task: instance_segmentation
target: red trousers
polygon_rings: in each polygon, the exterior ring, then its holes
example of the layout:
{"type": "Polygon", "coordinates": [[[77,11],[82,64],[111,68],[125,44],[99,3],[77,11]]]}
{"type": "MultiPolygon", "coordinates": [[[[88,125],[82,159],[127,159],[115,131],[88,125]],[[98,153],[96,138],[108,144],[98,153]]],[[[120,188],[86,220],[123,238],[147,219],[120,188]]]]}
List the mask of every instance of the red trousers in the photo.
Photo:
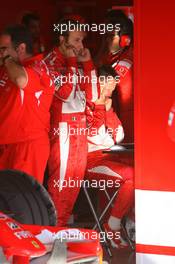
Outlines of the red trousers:
{"type": "Polygon", "coordinates": [[[44,173],[47,163],[49,155],[50,148],[50,144],[48,136],[47,135],[35,140],[27,141],[15,144],[12,144],[0,145],[0,168],[1,170],[8,169],[20,170],[34,177],[38,182],[43,183],[44,177],[44,173]]]}
{"type": "Polygon", "coordinates": [[[94,179],[98,181],[101,180],[105,180],[105,182],[110,179],[110,187],[115,188],[119,182],[120,186],[119,191],[114,203],[111,214],[113,216],[121,219],[122,217],[128,213],[132,206],[134,201],[134,172],[133,166],[127,164],[132,163],[127,160],[123,158],[126,162],[117,161],[117,156],[114,154],[103,153],[99,150],[89,153],[88,152],[88,157],[86,174],[86,178],[92,180],[94,179]],[[111,180],[113,181],[113,185],[111,185],[111,180]]]}
{"type": "Polygon", "coordinates": [[[84,116],[75,115],[75,121],[61,122],[59,124],[59,134],[51,140],[51,151],[49,160],[48,165],[49,170],[48,191],[52,198],[57,210],[58,221],[57,226],[66,226],[73,209],[76,200],[81,186],[80,182],[84,177],[86,167],[87,159],[87,138],[85,130],[80,133],[80,130],[86,128],[86,120],[84,116]]]}

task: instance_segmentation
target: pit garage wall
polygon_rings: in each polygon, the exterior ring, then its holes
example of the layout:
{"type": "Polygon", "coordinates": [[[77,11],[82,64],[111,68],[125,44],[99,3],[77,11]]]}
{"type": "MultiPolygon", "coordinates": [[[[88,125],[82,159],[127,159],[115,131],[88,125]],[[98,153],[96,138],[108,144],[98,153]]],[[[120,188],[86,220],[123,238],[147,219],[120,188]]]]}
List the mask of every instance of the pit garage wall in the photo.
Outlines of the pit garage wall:
{"type": "Polygon", "coordinates": [[[136,223],[136,240],[137,264],[175,264],[175,144],[168,136],[167,132],[168,114],[175,98],[175,4],[174,0],[158,1],[146,0],[135,0],[135,61],[134,78],[135,100],[135,167],[136,223]]]}

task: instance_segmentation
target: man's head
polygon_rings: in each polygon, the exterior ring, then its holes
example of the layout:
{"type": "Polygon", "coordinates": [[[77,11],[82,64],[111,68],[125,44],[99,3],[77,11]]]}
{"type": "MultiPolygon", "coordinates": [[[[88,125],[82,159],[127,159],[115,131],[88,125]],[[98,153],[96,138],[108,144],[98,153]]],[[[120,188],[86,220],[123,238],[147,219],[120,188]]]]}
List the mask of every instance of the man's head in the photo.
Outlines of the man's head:
{"type": "Polygon", "coordinates": [[[7,27],[0,36],[0,60],[1,58],[1,61],[4,56],[9,55],[12,57],[16,60],[21,61],[27,57],[32,55],[33,53],[32,38],[30,32],[24,26],[20,25],[16,25],[8,27],[7,27]]]}
{"type": "Polygon", "coordinates": [[[33,39],[36,40],[34,39],[39,39],[40,35],[40,20],[39,16],[35,15],[37,14],[28,13],[24,15],[22,19],[22,24],[26,27],[27,27],[30,32],[31,32],[32,36],[33,39]]]}
{"type": "Polygon", "coordinates": [[[107,36],[108,46],[110,52],[113,53],[117,51],[122,48],[129,46],[132,40],[133,36],[133,24],[131,20],[126,16],[122,10],[110,10],[107,14],[106,19],[106,23],[111,24],[115,27],[116,24],[120,24],[119,25],[120,30],[118,31],[108,32],[107,36]]]}
{"type": "Polygon", "coordinates": [[[107,97],[111,97],[112,95],[112,93],[115,89],[117,82],[117,76],[115,71],[112,67],[111,65],[102,65],[98,70],[98,74],[100,86],[101,94],[103,91],[104,96],[107,97]]]}
{"type": "Polygon", "coordinates": [[[66,19],[64,19],[58,23],[59,27],[59,31],[56,32],[55,41],[56,39],[56,44],[63,50],[66,48],[73,48],[76,54],[76,55],[81,54],[81,53],[84,48],[83,41],[86,35],[85,31],[81,30],[80,23],[77,21],[66,19]]]}

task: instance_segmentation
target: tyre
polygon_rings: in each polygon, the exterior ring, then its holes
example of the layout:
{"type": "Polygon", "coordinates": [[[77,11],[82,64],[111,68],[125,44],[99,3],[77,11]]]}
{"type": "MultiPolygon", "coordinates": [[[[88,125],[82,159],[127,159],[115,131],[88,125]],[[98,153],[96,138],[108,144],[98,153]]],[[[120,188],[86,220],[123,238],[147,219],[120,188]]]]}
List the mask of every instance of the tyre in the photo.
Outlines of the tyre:
{"type": "Polygon", "coordinates": [[[7,214],[11,217],[23,224],[27,224],[48,225],[52,226],[56,225],[56,211],[53,203],[48,193],[44,187],[40,184],[32,177],[20,171],[12,170],[0,170],[0,211],[1,211],[7,214]]]}

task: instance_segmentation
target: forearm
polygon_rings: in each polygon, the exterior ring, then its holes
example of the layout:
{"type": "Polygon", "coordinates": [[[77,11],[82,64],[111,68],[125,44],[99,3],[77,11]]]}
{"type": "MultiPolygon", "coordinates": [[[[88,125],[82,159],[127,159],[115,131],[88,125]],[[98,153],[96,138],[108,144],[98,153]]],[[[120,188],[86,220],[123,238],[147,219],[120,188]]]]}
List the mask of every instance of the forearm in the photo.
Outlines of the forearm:
{"type": "Polygon", "coordinates": [[[120,143],[124,138],[124,133],[123,128],[121,122],[118,117],[116,113],[114,111],[112,107],[109,111],[106,111],[105,116],[105,123],[109,133],[111,134],[113,139],[115,143],[120,143]]]}
{"type": "Polygon", "coordinates": [[[94,129],[98,130],[104,123],[105,125],[105,108],[104,104],[95,104],[90,102],[87,106],[86,111],[88,127],[90,133],[94,131],[94,129]]]}
{"type": "Polygon", "coordinates": [[[56,86],[55,93],[55,95],[59,97],[61,100],[69,102],[68,101],[72,100],[72,97],[76,96],[75,95],[76,90],[75,88],[77,83],[76,74],[77,70],[78,72],[78,68],[76,58],[69,58],[67,61],[67,72],[63,75],[56,73],[57,75],[54,82],[56,86]],[[58,80],[58,85],[57,83],[58,80]]]}
{"type": "Polygon", "coordinates": [[[20,88],[22,89],[26,86],[27,82],[27,74],[22,66],[13,60],[13,58],[9,57],[4,61],[4,65],[7,71],[7,73],[11,81],[20,88]]]}

